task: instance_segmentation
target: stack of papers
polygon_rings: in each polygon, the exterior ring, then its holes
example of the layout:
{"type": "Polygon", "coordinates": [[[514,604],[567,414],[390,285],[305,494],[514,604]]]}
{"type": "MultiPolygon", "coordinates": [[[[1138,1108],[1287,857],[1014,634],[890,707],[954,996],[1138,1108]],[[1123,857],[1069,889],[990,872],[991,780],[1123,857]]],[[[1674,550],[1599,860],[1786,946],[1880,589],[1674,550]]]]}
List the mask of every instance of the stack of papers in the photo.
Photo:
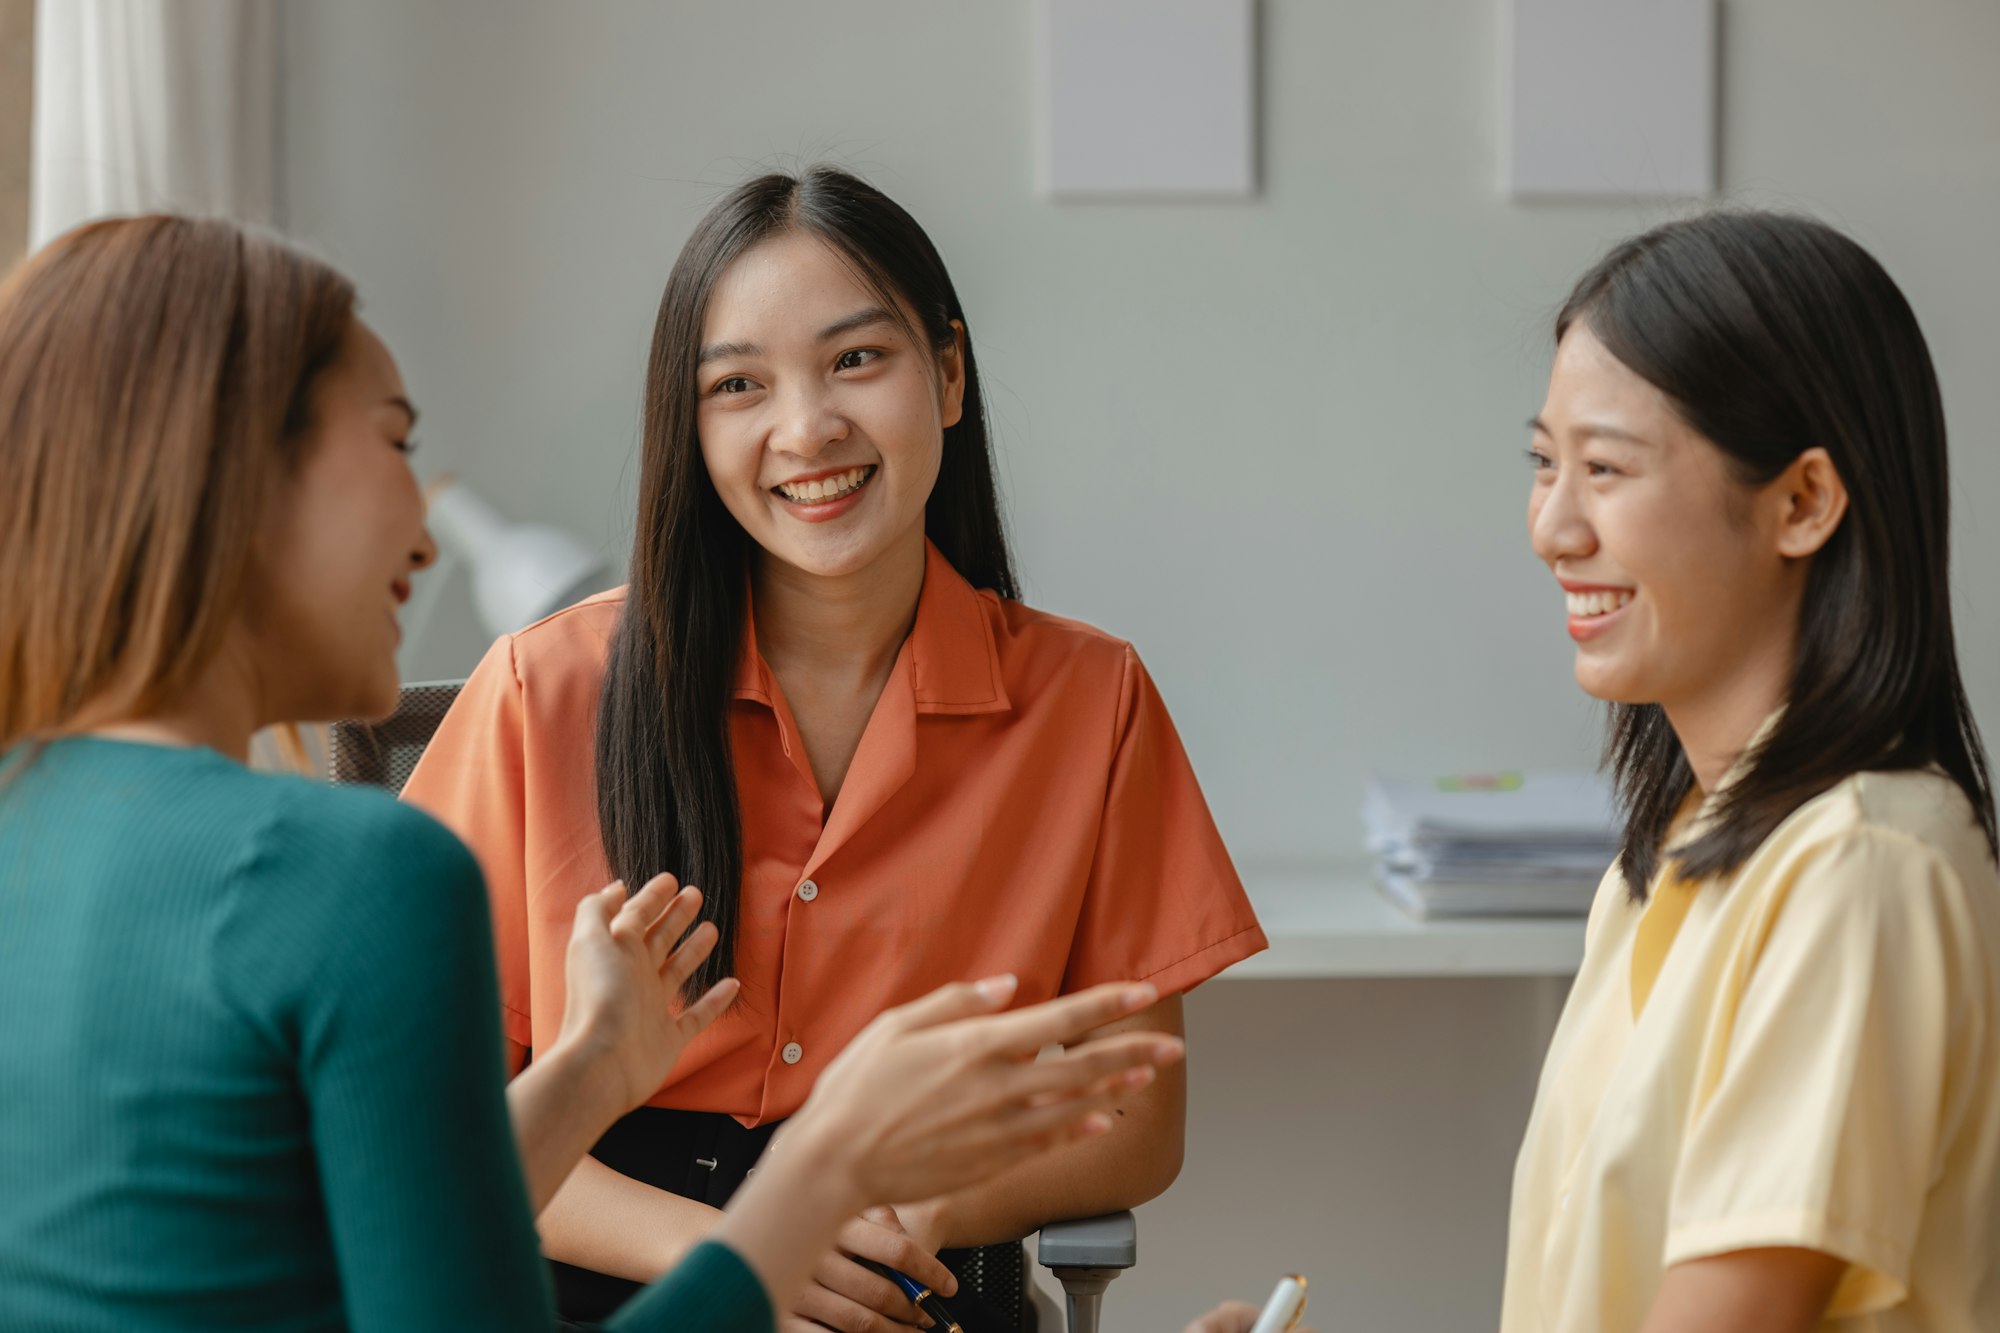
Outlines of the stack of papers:
{"type": "Polygon", "coordinates": [[[1419,781],[1378,776],[1368,787],[1362,810],[1380,884],[1400,906],[1420,917],[1480,915],[1585,915],[1599,882],[1618,852],[1620,823],[1610,783],[1595,774],[1511,773],[1419,781]]]}

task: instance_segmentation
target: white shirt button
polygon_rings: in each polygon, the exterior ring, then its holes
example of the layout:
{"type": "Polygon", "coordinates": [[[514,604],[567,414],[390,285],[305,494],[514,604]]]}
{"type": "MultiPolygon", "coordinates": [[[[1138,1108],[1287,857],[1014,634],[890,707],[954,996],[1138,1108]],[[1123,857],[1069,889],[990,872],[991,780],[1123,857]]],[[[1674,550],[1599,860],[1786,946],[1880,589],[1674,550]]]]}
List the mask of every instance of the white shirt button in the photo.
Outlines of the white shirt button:
{"type": "Polygon", "coordinates": [[[810,902],[815,900],[819,893],[819,888],[813,880],[806,880],[797,888],[797,895],[801,901],[810,902]]]}
{"type": "Polygon", "coordinates": [[[787,1065],[796,1065],[803,1057],[803,1048],[798,1042],[791,1042],[784,1046],[780,1056],[787,1065]]]}

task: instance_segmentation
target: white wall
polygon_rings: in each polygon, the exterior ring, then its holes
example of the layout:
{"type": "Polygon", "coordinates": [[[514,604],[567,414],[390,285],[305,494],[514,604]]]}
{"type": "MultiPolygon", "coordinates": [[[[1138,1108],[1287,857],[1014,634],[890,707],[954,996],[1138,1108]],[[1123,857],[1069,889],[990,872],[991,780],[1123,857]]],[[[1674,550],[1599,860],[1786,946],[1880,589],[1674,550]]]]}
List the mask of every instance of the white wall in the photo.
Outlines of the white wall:
{"type": "MultiPolygon", "coordinates": [[[[1162,682],[1225,834],[1242,862],[1354,854],[1364,772],[1590,763],[1598,719],[1571,683],[1558,596],[1525,547],[1525,420],[1540,404],[1550,315],[1572,279],[1613,239],[1672,214],[1669,206],[1514,206],[1497,194],[1500,0],[1267,0],[1263,11],[1263,196],[1242,204],[1051,204],[1033,196],[1030,8],[1024,3],[531,0],[287,0],[284,147],[289,226],[353,273],[424,410],[422,468],[456,470],[506,508],[588,533],[621,559],[630,534],[640,382],[654,308],[672,257],[703,208],[752,170],[823,157],[858,168],[911,209],[940,245],[967,305],[990,395],[1014,533],[1031,601],[1129,636],[1162,682]]],[[[1194,997],[1198,1074],[1189,1175],[1146,1219],[1146,1264],[1113,1294],[1114,1328],[1162,1329],[1224,1291],[1261,1292],[1281,1266],[1311,1270],[1328,1326],[1421,1331],[1491,1327],[1507,1174],[1545,1028],[1546,994],[1532,983],[1220,983],[1194,997]],[[1280,1207],[1247,1211],[1242,1185],[1253,1178],[1296,1189],[1280,1207]]],[[[1736,0],[1725,7],[1722,174],[1730,199],[1811,209],[1869,244],[1905,287],[1932,339],[1954,432],[1961,653],[1977,710],[2000,741],[2000,373],[1992,312],[2000,307],[2000,7],[1987,0],[1736,0]]],[[[464,673],[484,645],[458,597],[406,663],[417,677],[464,673]]]]}

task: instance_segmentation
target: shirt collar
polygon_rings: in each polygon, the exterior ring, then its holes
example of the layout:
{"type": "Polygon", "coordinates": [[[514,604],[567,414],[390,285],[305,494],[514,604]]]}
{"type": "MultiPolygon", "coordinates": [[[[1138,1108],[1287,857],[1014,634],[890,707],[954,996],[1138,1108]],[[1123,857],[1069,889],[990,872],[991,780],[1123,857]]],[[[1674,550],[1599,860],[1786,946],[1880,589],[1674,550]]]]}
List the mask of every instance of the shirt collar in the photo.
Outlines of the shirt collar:
{"type": "Polygon", "coordinates": [[[1775,732],[1785,713],[1785,707],[1781,704],[1764,719],[1713,790],[1703,798],[1696,789],[1690,791],[1688,799],[1693,812],[1677,819],[1676,823],[1684,826],[1669,843],[1690,841],[1706,832],[1712,825],[1728,792],[1748,775],[1757,762],[1761,749],[1775,732]]]}
{"type": "MultiPolygon", "coordinates": [[[[925,574],[915,619],[907,644],[916,712],[962,715],[1010,711],[1012,705],[1003,686],[998,650],[985,596],[967,581],[927,537],[925,574]]],[[[746,604],[745,622],[734,682],[734,697],[758,700],[775,707],[779,689],[756,644],[753,597],[746,604]]]]}

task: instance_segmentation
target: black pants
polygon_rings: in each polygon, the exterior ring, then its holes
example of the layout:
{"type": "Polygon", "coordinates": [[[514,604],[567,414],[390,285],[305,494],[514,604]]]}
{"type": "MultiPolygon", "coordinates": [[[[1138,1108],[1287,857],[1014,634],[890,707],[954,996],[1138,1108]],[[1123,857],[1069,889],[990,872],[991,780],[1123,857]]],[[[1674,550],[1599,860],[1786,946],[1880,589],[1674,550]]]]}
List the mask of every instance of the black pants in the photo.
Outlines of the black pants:
{"type": "MultiPolygon", "coordinates": [[[[734,1118],[723,1114],[643,1107],[616,1122],[593,1149],[591,1155],[618,1172],[680,1196],[720,1208],[725,1205],[762,1154],[776,1130],[776,1123],[745,1130],[734,1118]]],[[[637,1292],[640,1284],[551,1260],[558,1307],[565,1321],[600,1322],[637,1292]]],[[[964,1287],[948,1301],[952,1314],[968,1333],[1018,1333],[1019,1321],[1009,1319],[964,1287]]],[[[982,1252],[946,1250],[938,1257],[964,1282],[965,1271],[982,1252]]]]}

